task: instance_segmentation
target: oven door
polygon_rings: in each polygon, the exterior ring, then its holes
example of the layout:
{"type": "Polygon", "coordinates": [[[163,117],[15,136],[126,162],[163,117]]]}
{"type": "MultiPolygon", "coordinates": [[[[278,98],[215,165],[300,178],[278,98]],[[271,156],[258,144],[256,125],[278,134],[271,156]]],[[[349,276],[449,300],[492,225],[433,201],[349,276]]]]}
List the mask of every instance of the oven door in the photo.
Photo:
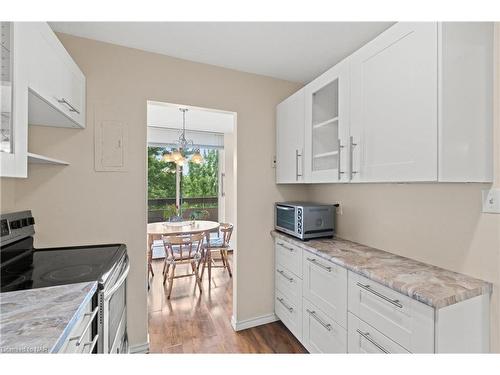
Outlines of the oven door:
{"type": "Polygon", "coordinates": [[[120,272],[113,285],[103,291],[103,322],[102,326],[103,340],[103,353],[124,353],[128,352],[127,328],[126,299],[126,281],[130,266],[127,256],[122,265],[120,272]]]}
{"type": "Polygon", "coordinates": [[[296,220],[296,210],[294,206],[290,206],[278,204],[276,204],[275,215],[275,229],[282,231],[291,235],[297,235],[296,220]]]}

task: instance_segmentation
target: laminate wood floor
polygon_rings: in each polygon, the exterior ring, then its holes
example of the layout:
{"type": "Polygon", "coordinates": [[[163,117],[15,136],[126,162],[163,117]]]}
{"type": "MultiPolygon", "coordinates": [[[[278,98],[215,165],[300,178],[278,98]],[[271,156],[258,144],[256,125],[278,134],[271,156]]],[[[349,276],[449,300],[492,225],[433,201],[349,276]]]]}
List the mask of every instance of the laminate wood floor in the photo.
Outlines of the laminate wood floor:
{"type": "MultiPolygon", "coordinates": [[[[194,277],[175,279],[170,301],[166,297],[166,290],[162,283],[162,274],[163,260],[153,260],[153,268],[155,276],[151,278],[151,288],[149,292],[148,302],[150,353],[306,353],[305,349],[280,321],[237,332],[233,330],[230,322],[232,311],[232,282],[225,269],[212,269],[212,288],[209,292],[207,271],[205,273],[203,283],[203,291],[201,295],[196,285],[194,277]]],[[[185,269],[180,267],[179,272],[187,272],[187,264],[185,269]]]]}

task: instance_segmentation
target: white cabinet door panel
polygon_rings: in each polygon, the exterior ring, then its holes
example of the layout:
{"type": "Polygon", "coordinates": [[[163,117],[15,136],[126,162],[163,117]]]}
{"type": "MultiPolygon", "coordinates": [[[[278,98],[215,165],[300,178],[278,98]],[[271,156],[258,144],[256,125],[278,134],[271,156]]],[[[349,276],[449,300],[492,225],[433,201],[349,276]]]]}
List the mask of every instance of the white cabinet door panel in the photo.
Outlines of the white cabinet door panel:
{"type": "Polygon", "coordinates": [[[303,296],[320,308],[323,312],[327,314],[341,326],[346,328],[347,320],[347,270],[315,255],[303,250],[303,296]]]}
{"type": "Polygon", "coordinates": [[[300,278],[302,278],[302,249],[286,241],[277,238],[275,241],[276,260],[276,264],[279,264],[285,267],[296,275],[300,278]]]}
{"type": "Polygon", "coordinates": [[[306,299],[303,299],[303,310],[302,314],[303,318],[302,331],[302,343],[310,353],[347,353],[347,333],[346,329],[337,324],[334,320],[306,299]]]}
{"type": "Polygon", "coordinates": [[[332,68],[313,81],[305,87],[305,124],[304,169],[306,182],[319,183],[348,182],[348,159],[349,155],[347,146],[349,133],[349,61],[343,61],[332,68]]]}
{"type": "Polygon", "coordinates": [[[351,58],[351,134],[355,145],[352,150],[353,158],[353,182],[437,181],[437,121],[438,117],[437,102],[437,23],[399,23],[388,30],[359,50],[351,58]]]}
{"type": "Polygon", "coordinates": [[[275,290],[275,315],[279,318],[298,340],[301,340],[302,336],[302,308],[298,302],[294,300],[282,293],[278,290],[275,290]]]}
{"type": "Polygon", "coordinates": [[[419,353],[434,353],[434,309],[428,306],[360,275],[349,271],[349,278],[348,305],[349,311],[409,351],[419,353]]]}
{"type": "Polygon", "coordinates": [[[304,142],[304,89],[301,89],[281,103],[276,108],[276,147],[276,183],[300,183],[304,182],[303,172],[304,142]]]}
{"type": "Polygon", "coordinates": [[[407,354],[411,353],[369,325],[349,312],[348,317],[348,353],[371,353],[384,354],[395,353],[407,354]]]}

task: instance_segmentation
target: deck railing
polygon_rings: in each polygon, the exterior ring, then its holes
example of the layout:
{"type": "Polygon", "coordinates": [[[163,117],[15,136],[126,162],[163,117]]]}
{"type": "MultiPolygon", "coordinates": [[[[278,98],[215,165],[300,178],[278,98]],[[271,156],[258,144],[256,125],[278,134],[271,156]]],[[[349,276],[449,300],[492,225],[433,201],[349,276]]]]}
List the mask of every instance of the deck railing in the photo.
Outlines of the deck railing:
{"type": "MultiPolygon", "coordinates": [[[[182,218],[189,219],[194,216],[196,218],[214,221],[218,221],[218,197],[186,197],[182,199],[182,218]]],[[[157,198],[157,199],[148,199],[148,223],[159,222],[167,220],[168,212],[165,211],[168,206],[175,205],[175,198],[157,198]]]]}

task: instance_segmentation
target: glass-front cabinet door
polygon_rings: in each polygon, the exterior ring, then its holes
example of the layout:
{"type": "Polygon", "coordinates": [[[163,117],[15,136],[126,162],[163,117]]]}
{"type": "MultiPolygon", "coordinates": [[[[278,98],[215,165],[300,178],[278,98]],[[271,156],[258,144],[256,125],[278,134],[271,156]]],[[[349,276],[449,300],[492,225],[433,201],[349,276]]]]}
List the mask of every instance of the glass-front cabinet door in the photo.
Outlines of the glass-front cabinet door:
{"type": "Polygon", "coordinates": [[[19,46],[19,40],[24,37],[24,23],[0,22],[1,35],[0,42],[0,56],[1,60],[0,75],[0,109],[1,120],[0,135],[1,139],[0,148],[0,177],[27,177],[27,94],[26,77],[24,65],[26,59],[21,56],[23,52],[19,46]]]}
{"type": "Polygon", "coordinates": [[[305,152],[305,166],[304,171],[308,182],[328,183],[337,182],[348,182],[349,175],[348,170],[349,165],[348,161],[349,153],[348,141],[349,133],[348,126],[349,104],[349,64],[344,61],[329,70],[306,86],[306,103],[305,152]]]}
{"type": "Polygon", "coordinates": [[[0,152],[11,153],[12,149],[12,137],[13,133],[12,128],[13,96],[13,61],[11,51],[13,43],[12,38],[12,22],[0,22],[1,35],[0,44],[0,60],[1,66],[0,75],[1,93],[0,98],[1,114],[1,124],[0,133],[1,139],[0,152]]]}

